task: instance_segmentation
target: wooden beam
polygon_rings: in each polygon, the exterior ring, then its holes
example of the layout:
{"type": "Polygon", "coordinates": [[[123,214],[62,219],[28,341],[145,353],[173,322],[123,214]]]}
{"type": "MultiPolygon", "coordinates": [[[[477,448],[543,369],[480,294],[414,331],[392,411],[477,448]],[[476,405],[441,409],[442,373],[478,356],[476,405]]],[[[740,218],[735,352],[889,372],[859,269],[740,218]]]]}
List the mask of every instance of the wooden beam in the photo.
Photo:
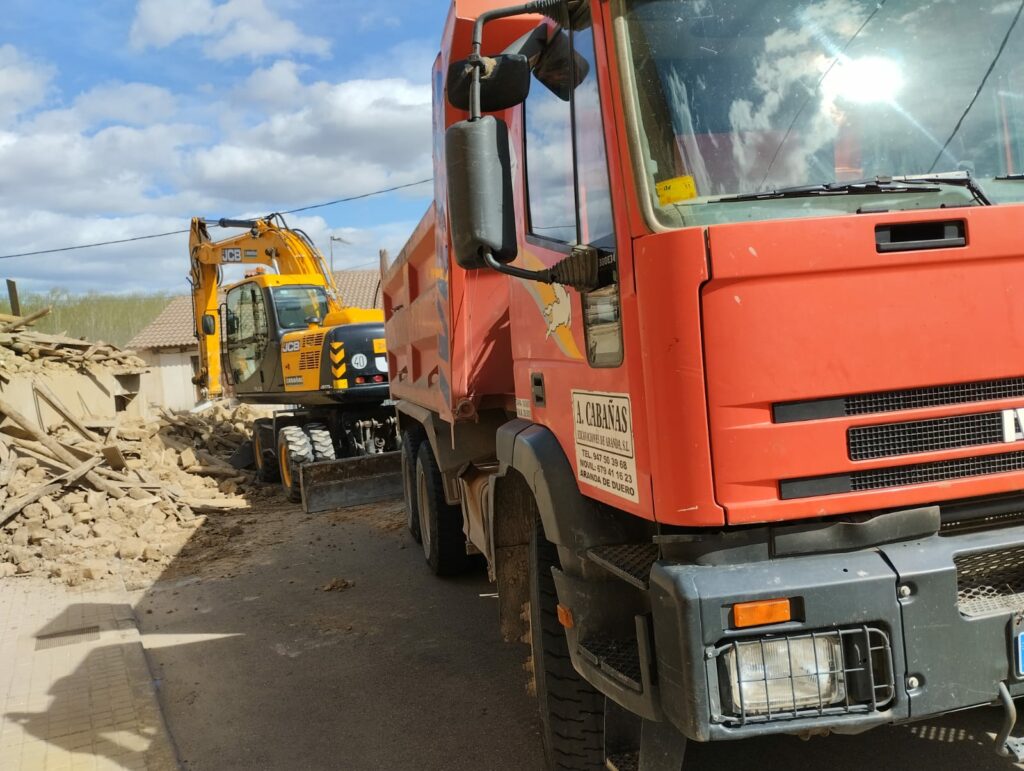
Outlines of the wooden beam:
{"type": "Polygon", "coordinates": [[[98,444],[103,441],[100,437],[90,430],[64,405],[56,394],[44,383],[37,380],[33,384],[33,390],[41,397],[73,427],[83,438],[98,444]]]}
{"type": "Polygon", "coordinates": [[[20,302],[16,282],[11,279],[7,279],[6,282],[11,312],[14,316],[21,316],[20,302]]]}
{"type": "Polygon", "coordinates": [[[35,321],[45,316],[51,312],[52,307],[46,307],[27,316],[21,317],[16,321],[0,326],[0,333],[10,332],[35,321]]]}
{"type": "MultiPolygon", "coordinates": [[[[0,411],[42,445],[57,459],[71,468],[75,468],[82,462],[55,440],[39,429],[23,415],[4,399],[0,398],[0,411]]],[[[113,498],[124,498],[124,492],[119,488],[112,485],[101,477],[91,471],[86,474],[85,478],[94,489],[105,492],[113,498]]]]}

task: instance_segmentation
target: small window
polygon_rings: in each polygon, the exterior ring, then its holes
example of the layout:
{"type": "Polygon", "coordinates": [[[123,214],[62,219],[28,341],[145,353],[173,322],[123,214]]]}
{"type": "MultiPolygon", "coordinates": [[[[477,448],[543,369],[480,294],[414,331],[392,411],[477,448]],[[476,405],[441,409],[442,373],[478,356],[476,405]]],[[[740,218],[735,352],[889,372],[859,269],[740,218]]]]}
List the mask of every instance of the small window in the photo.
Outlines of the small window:
{"type": "MultiPolygon", "coordinates": [[[[573,171],[574,147],[572,128],[572,106],[538,82],[534,84],[524,108],[525,122],[526,167],[529,213],[529,232],[539,237],[573,245],[577,240],[576,191],[573,171]]],[[[573,42],[577,55],[588,63],[587,74],[574,93],[576,122],[575,153],[579,180],[580,228],[583,243],[597,245],[612,244],[613,228],[610,188],[603,132],[603,123],[594,56],[593,31],[588,29],[573,33],[573,42]]],[[[569,35],[563,30],[555,34],[569,35]]]]}

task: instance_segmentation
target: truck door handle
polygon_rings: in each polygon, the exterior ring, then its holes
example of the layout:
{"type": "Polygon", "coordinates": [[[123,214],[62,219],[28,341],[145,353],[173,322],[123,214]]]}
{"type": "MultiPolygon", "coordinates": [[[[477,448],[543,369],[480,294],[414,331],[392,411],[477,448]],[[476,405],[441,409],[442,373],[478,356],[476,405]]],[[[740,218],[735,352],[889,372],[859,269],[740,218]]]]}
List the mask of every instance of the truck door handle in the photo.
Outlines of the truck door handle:
{"type": "Polygon", "coordinates": [[[877,252],[884,253],[962,247],[967,246],[965,223],[962,219],[958,221],[944,221],[904,223],[877,226],[875,232],[877,252]]]}

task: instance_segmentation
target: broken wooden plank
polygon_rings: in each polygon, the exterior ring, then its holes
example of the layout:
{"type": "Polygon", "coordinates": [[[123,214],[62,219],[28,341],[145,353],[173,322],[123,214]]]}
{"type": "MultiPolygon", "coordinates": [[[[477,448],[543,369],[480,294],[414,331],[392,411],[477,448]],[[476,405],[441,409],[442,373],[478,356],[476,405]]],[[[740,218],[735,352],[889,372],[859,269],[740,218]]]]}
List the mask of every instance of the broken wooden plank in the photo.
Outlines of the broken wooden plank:
{"type": "Polygon", "coordinates": [[[115,445],[107,445],[102,448],[101,452],[111,469],[118,471],[124,470],[127,466],[125,459],[119,448],[115,445]]]}
{"type": "Polygon", "coordinates": [[[87,440],[98,444],[102,441],[100,437],[90,430],[68,409],[54,392],[43,382],[36,380],[33,384],[33,390],[41,397],[73,427],[80,434],[87,440]]]}
{"type": "Polygon", "coordinates": [[[49,483],[43,487],[39,488],[9,504],[0,513],[0,527],[4,526],[26,506],[37,501],[44,496],[59,492],[68,486],[73,485],[89,473],[91,469],[100,463],[102,459],[95,457],[55,478],[49,483]]]}
{"type": "Polygon", "coordinates": [[[7,323],[0,328],[0,332],[10,332],[29,324],[45,316],[51,312],[52,307],[47,307],[26,316],[19,317],[17,321],[7,323]]]}
{"type": "Polygon", "coordinates": [[[59,484],[52,484],[38,488],[32,492],[12,502],[0,510],[0,527],[4,526],[22,511],[26,506],[37,501],[44,496],[59,492],[63,487],[59,484]]]}
{"type": "MultiPolygon", "coordinates": [[[[72,467],[79,465],[81,460],[55,440],[39,429],[7,401],[0,397],[0,411],[45,447],[57,459],[72,467]]],[[[101,477],[94,473],[88,472],[85,479],[98,491],[105,492],[112,497],[121,498],[124,494],[122,490],[111,485],[101,477]]]]}

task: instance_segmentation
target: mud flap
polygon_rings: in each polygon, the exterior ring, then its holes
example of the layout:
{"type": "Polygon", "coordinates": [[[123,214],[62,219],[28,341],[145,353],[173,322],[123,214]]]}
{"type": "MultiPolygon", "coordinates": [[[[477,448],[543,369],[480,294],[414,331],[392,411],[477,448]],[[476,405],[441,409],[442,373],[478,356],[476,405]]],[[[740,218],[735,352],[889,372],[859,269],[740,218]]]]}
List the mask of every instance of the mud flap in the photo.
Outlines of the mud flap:
{"type": "Polygon", "coordinates": [[[303,465],[300,472],[303,510],[308,513],[315,513],[403,497],[403,483],[401,471],[401,453],[396,451],[381,454],[310,463],[303,465]]]}

